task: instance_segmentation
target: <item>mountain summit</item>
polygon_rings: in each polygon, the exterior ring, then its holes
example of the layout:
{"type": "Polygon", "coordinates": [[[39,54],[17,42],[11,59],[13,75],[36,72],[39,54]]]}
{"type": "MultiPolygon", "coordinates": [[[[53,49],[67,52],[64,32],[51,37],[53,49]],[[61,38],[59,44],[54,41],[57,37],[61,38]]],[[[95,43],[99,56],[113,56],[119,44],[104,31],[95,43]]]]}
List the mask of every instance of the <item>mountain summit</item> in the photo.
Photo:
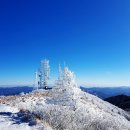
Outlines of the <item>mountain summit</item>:
{"type": "MultiPolygon", "coordinates": [[[[129,130],[130,128],[130,116],[128,113],[121,109],[93,95],[84,92],[79,89],[76,84],[73,77],[73,73],[71,73],[67,68],[66,70],[66,77],[63,83],[63,87],[56,87],[50,90],[44,90],[42,89],[36,90],[31,93],[24,95],[5,97],[1,97],[1,104],[3,103],[15,107],[19,110],[23,112],[28,112],[35,118],[41,121],[43,126],[43,130],[129,130]]],[[[26,114],[26,118],[27,116],[29,114],[26,114]]]]}

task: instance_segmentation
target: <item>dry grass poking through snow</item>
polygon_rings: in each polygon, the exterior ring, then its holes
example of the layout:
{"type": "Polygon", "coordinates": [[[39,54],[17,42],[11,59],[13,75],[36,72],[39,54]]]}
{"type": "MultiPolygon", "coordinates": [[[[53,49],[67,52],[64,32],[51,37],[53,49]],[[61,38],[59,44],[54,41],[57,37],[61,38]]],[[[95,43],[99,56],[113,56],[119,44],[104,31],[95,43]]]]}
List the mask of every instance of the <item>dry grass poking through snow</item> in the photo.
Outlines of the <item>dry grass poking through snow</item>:
{"type": "MultiPolygon", "coordinates": [[[[31,120],[30,124],[31,123],[33,125],[37,125],[37,124],[41,126],[41,124],[43,127],[43,129],[41,129],[41,127],[37,130],[53,130],[52,129],[48,124],[48,123],[43,121],[40,117],[41,116],[35,115],[29,111],[29,107],[30,107],[32,102],[38,102],[42,99],[46,97],[49,97],[50,96],[48,92],[46,91],[42,91],[44,92],[35,92],[23,95],[7,96],[0,96],[0,104],[3,105],[3,104],[6,105],[14,107],[17,107],[19,109],[19,113],[23,114],[22,115],[22,119],[23,121],[27,121],[31,120]],[[28,108],[24,107],[22,107],[27,105],[28,103],[28,108]]],[[[34,130],[33,127],[32,129],[34,130]]]]}
{"type": "Polygon", "coordinates": [[[17,100],[19,100],[19,102],[24,102],[28,99],[32,99],[32,101],[36,101],[34,100],[38,98],[41,99],[39,98],[48,96],[49,97],[50,96],[48,92],[35,92],[31,93],[23,95],[7,96],[0,96],[0,104],[4,104],[11,105],[13,101],[14,102],[17,100]]]}

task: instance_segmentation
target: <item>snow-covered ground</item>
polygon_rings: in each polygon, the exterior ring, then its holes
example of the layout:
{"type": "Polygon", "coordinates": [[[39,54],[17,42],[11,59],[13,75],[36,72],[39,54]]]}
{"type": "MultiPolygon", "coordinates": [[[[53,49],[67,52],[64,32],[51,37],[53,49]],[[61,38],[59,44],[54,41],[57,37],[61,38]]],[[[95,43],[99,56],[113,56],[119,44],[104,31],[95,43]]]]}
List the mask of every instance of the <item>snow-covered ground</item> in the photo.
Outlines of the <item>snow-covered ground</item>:
{"type": "Polygon", "coordinates": [[[4,96],[0,98],[0,104],[5,104],[11,106],[11,107],[4,106],[2,105],[0,109],[1,109],[0,120],[0,126],[2,130],[16,130],[14,129],[23,130],[35,130],[39,129],[48,130],[130,130],[130,115],[126,112],[119,108],[107,102],[106,102],[95,96],[84,92],[79,89],[75,83],[73,79],[73,74],[67,69],[66,68],[65,74],[66,74],[64,79],[63,86],[61,87],[57,87],[50,90],[38,90],[34,91],[31,93],[23,95],[15,96],[4,97],[4,96]],[[19,111],[25,113],[25,119],[26,119],[30,118],[25,124],[25,122],[15,123],[17,119],[21,118],[21,116],[18,116],[19,111]],[[31,121],[31,122],[35,122],[36,125],[29,125],[30,121],[31,118],[31,121]],[[9,125],[4,124],[6,121],[9,125]],[[3,112],[7,112],[4,116],[3,112]],[[11,112],[10,116],[8,116],[9,112],[11,112]],[[13,114],[16,113],[18,114],[13,114]]]}
{"type": "Polygon", "coordinates": [[[22,122],[21,123],[20,118],[17,113],[20,111],[17,109],[18,108],[7,106],[9,105],[0,105],[0,130],[43,130],[43,126],[37,125],[33,126],[29,126],[28,122],[24,123],[26,122],[22,122]]]}
{"type": "MultiPolygon", "coordinates": [[[[20,96],[17,96],[15,99],[11,100],[4,98],[5,102],[11,106],[15,106],[17,108],[15,111],[14,107],[11,111],[11,113],[13,109],[15,113],[22,109],[23,110],[28,110],[34,115],[38,118],[43,121],[43,125],[44,129],[49,130],[49,129],[60,130],[129,130],[130,128],[130,115],[126,112],[121,109],[106,102],[102,100],[97,97],[87,93],[82,92],[79,88],[73,87],[75,88],[55,88],[51,90],[41,90],[35,91],[32,93],[20,96]]],[[[11,126],[12,130],[16,130],[14,128],[23,130],[27,129],[28,130],[32,129],[30,130],[36,129],[36,127],[28,126],[28,123],[14,124],[12,123],[15,122],[9,119],[11,118],[5,118],[2,114],[0,120],[8,121],[11,126]],[[23,125],[25,128],[23,129],[23,125]]],[[[8,130],[6,127],[8,127],[7,124],[3,130],[8,130]]],[[[8,109],[3,109],[1,110],[6,110],[7,113],[8,109]]],[[[3,126],[4,128],[4,125],[0,125],[1,127],[3,126]]]]}

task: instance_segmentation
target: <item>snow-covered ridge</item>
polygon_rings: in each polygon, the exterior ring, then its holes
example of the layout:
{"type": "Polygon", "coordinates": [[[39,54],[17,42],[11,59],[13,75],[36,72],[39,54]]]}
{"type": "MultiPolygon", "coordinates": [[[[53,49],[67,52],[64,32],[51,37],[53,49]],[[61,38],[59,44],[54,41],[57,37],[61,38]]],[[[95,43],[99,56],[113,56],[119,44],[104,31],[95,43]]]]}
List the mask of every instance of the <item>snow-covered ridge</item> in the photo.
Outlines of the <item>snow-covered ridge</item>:
{"type": "Polygon", "coordinates": [[[104,101],[93,95],[84,92],[79,89],[76,84],[73,77],[73,73],[71,73],[67,68],[65,72],[65,77],[63,81],[63,86],[61,87],[56,87],[50,90],[44,90],[42,89],[36,90],[31,93],[23,95],[16,96],[2,97],[0,99],[0,103],[3,104],[8,104],[8,105],[16,108],[19,110],[25,111],[29,111],[32,115],[41,120],[43,125],[44,130],[130,130],[130,115],[126,112],[119,108],[109,103],[104,101]]]}
{"type": "Polygon", "coordinates": [[[54,129],[59,130],[63,129],[64,130],[85,130],[83,129],[92,130],[122,130],[126,130],[130,129],[130,125],[129,118],[130,120],[130,115],[121,109],[118,108],[102,100],[97,97],[87,93],[82,92],[79,88],[73,87],[75,88],[68,88],[70,89],[62,88],[55,88],[51,90],[41,90],[35,91],[32,93],[20,96],[16,96],[14,99],[12,96],[9,101],[7,97],[2,97],[1,102],[4,98],[5,99],[5,103],[9,104],[10,106],[14,106],[20,110],[21,109],[28,110],[34,114],[34,115],[38,116],[48,124],[54,129]],[[13,99],[12,101],[11,98],[13,99]]]}

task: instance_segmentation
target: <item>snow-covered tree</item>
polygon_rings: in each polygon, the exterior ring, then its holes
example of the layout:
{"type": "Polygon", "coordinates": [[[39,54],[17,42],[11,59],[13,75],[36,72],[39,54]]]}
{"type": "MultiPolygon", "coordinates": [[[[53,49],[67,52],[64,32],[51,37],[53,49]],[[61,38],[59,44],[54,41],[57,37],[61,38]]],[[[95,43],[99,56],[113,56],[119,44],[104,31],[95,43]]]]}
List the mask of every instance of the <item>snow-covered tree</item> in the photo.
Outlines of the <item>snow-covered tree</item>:
{"type": "Polygon", "coordinates": [[[76,87],[77,85],[75,81],[75,77],[74,73],[70,71],[67,67],[65,67],[63,73],[63,87],[76,87]]]}

